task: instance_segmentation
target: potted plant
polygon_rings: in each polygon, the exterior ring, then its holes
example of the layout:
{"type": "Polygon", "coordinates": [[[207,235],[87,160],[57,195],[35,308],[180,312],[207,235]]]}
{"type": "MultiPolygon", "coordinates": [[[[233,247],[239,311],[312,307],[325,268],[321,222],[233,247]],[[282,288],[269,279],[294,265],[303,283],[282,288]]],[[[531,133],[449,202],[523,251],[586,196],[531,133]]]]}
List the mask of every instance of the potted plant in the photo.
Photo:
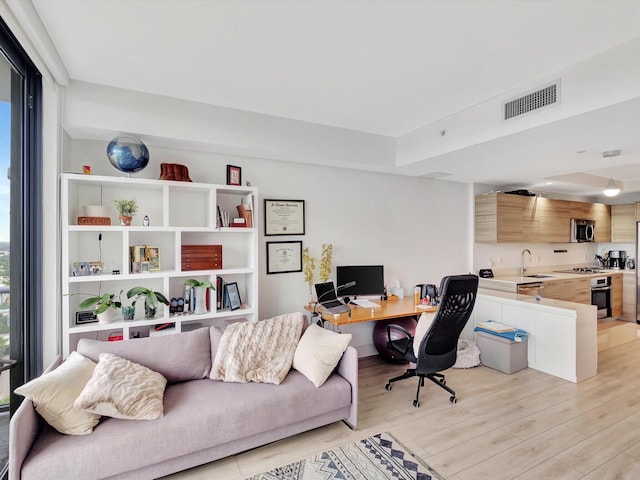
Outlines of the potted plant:
{"type": "Polygon", "coordinates": [[[305,283],[307,283],[309,291],[309,304],[311,304],[313,300],[313,296],[312,291],[314,283],[315,269],[316,262],[315,258],[311,256],[309,248],[305,247],[302,252],[303,270],[305,283]]]}
{"type": "Polygon", "coordinates": [[[98,322],[102,324],[112,322],[116,312],[122,305],[120,300],[121,290],[118,294],[106,293],[100,296],[92,296],[79,304],[80,309],[94,308],[93,312],[98,318],[98,322]]]}
{"type": "Polygon", "coordinates": [[[210,281],[200,281],[196,279],[189,279],[185,281],[185,285],[191,286],[193,293],[191,297],[191,307],[194,313],[199,314],[207,312],[207,307],[206,296],[208,292],[208,289],[215,290],[215,288],[210,281]]]}
{"type": "Polygon", "coordinates": [[[158,305],[162,303],[169,306],[169,302],[167,299],[162,293],[143,287],[132,287],[127,293],[127,298],[135,297],[131,305],[135,308],[136,303],[141,297],[145,297],[145,319],[155,318],[158,305]]]}
{"type": "Polygon", "coordinates": [[[134,197],[133,199],[120,199],[114,200],[114,204],[118,212],[121,225],[127,226],[131,225],[132,217],[137,213],[138,209],[137,201],[134,197]]]}

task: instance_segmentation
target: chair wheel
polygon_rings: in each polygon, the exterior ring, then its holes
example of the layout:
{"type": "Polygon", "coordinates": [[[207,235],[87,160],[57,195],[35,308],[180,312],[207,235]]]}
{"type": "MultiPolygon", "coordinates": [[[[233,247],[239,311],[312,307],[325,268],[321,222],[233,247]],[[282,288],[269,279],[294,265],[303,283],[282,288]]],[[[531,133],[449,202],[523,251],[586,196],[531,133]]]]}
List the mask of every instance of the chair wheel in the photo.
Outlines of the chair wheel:
{"type": "Polygon", "coordinates": [[[418,400],[414,400],[413,402],[413,406],[417,408],[420,407],[420,402],[418,400]]]}
{"type": "Polygon", "coordinates": [[[389,383],[385,385],[385,389],[388,391],[391,391],[392,389],[392,385],[393,384],[389,383]]]}
{"type": "Polygon", "coordinates": [[[450,402],[454,404],[458,403],[457,402],[457,398],[455,396],[451,396],[450,398],[450,402]]]}
{"type": "Polygon", "coordinates": [[[446,385],[446,380],[443,378],[442,377],[439,381],[440,384],[444,386],[446,385]]]}

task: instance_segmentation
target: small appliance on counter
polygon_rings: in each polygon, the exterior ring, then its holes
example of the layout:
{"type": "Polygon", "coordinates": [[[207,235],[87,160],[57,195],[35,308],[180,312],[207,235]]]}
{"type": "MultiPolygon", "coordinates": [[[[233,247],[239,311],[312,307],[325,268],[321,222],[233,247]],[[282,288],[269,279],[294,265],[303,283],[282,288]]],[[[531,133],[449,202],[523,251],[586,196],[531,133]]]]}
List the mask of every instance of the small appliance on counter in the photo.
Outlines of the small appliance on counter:
{"type": "Polygon", "coordinates": [[[626,252],[618,250],[609,250],[609,268],[613,270],[619,270],[624,268],[624,262],[626,259],[626,252]],[[624,253],[624,258],[622,257],[622,253],[624,253]]]}
{"type": "Polygon", "coordinates": [[[626,265],[625,268],[629,270],[631,270],[635,269],[635,259],[631,257],[627,257],[626,261],[626,265]]]}

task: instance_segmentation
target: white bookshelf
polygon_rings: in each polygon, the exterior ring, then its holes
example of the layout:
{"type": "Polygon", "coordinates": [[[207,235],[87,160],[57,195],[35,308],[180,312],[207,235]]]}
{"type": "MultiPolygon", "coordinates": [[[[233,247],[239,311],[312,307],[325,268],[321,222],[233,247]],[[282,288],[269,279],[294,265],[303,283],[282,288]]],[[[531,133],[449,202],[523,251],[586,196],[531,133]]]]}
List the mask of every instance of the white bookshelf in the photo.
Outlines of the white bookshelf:
{"type": "Polygon", "coordinates": [[[144,337],[157,325],[174,322],[177,332],[242,318],[252,321],[258,318],[257,304],[258,300],[258,193],[256,188],[197,183],[64,173],[61,177],[61,224],[62,242],[61,263],[63,351],[65,355],[74,350],[80,338],[85,337],[106,340],[110,334],[122,335],[125,341],[139,336],[144,337]],[[217,277],[238,284],[243,308],[234,311],[216,308],[216,292],[211,292],[209,312],[202,314],[171,314],[168,306],[160,305],[155,319],[145,319],[142,299],[137,303],[135,320],[125,321],[120,317],[110,324],[76,324],[77,305],[90,295],[122,292],[123,304],[130,304],[125,293],[134,286],[143,286],[163,293],[168,299],[184,297],[184,283],[186,279],[210,280],[215,286],[217,277]],[[222,270],[181,271],[181,245],[222,245],[222,270]],[[130,268],[129,247],[134,245],[147,245],[160,247],[160,270],[143,273],[133,273],[130,268]],[[217,205],[232,217],[237,217],[236,205],[251,203],[253,210],[253,228],[217,227],[217,205]],[[77,218],[83,215],[83,205],[102,205],[110,208],[111,226],[77,225],[77,218]],[[137,198],[139,209],[130,227],[120,226],[113,199],[137,198]],[[99,275],[74,276],[73,262],[103,262],[103,272],[99,275]],[[150,216],[150,226],[141,226],[145,215],[150,216]],[[119,270],[120,274],[112,274],[112,270],[119,270]]]}

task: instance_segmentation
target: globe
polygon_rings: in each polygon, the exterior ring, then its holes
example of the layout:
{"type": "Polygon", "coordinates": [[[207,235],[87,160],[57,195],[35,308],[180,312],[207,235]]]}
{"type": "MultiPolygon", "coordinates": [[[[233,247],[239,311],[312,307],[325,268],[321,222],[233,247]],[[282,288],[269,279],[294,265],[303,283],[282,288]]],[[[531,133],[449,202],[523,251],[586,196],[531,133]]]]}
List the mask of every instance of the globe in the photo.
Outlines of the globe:
{"type": "Polygon", "coordinates": [[[121,135],[110,141],[107,148],[107,156],[112,166],[118,170],[127,174],[139,172],[147,166],[149,161],[149,151],[145,144],[139,139],[130,135],[121,135]]]}

